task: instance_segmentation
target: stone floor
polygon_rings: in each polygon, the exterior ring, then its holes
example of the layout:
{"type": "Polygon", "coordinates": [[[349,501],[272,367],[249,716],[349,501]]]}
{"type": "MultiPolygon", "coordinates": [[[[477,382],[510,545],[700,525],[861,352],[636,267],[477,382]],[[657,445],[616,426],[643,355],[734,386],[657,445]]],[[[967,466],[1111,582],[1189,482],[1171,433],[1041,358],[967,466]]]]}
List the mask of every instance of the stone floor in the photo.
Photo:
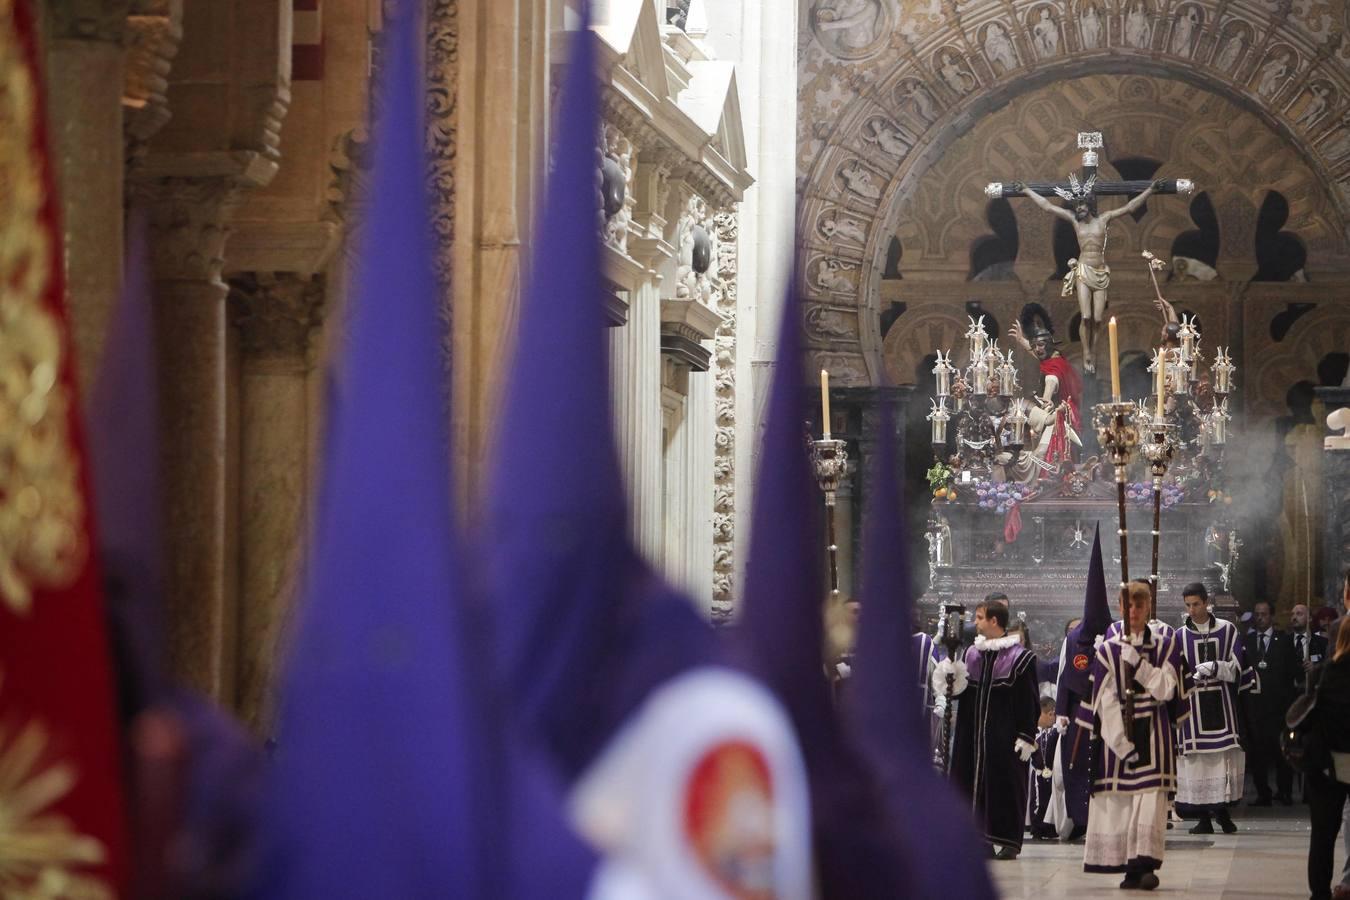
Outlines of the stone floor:
{"type": "MultiPolygon", "coordinates": [[[[1240,827],[1235,835],[1191,836],[1184,830],[1194,823],[1181,823],[1169,834],[1166,859],[1160,873],[1161,886],[1154,894],[1182,896],[1196,900],[1218,900],[1307,898],[1306,858],[1309,835],[1305,806],[1288,809],[1237,809],[1234,816],[1240,827]]],[[[1018,860],[989,862],[1003,898],[1075,898],[1136,897],[1140,894],[1124,894],[1118,888],[1120,876],[1088,875],[1082,871],[1082,845],[1028,842],[1018,860]]],[[[1342,845],[1338,839],[1337,873],[1343,864],[1342,845]]]]}

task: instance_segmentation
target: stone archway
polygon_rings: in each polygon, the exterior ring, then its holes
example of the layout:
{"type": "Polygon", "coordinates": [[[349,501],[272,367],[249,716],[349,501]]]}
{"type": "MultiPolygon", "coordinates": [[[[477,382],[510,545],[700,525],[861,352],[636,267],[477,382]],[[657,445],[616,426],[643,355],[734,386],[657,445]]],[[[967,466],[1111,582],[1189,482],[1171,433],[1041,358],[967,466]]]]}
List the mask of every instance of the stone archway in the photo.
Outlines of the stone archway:
{"type": "MultiPolygon", "coordinates": [[[[839,315],[834,335],[809,337],[812,350],[846,382],[879,384],[887,380],[878,323],[881,265],[897,225],[906,251],[906,295],[936,298],[936,281],[956,282],[972,227],[983,225],[981,185],[1002,172],[957,171],[952,147],[1009,107],[1027,107],[1009,134],[985,137],[985,159],[1020,163],[1030,159],[1052,174],[1075,165],[1072,130],[1027,141],[1045,117],[1035,115],[1034,95],[1049,84],[1115,77],[1134,123],[1143,123],[1166,176],[1177,166],[1251,142],[1254,168],[1243,183],[1285,184],[1291,177],[1306,199],[1301,210],[1322,266],[1347,269],[1344,239],[1350,188],[1350,140],[1343,123],[1350,80],[1338,23],[1321,14],[1251,14],[1205,4],[1132,4],[1144,12],[1144,22],[1127,29],[1128,10],[1087,0],[1072,4],[1043,4],[1009,20],[998,3],[978,2],[947,10],[935,2],[893,17],[882,0],[815,0],[808,8],[809,35],[801,56],[800,206],[808,303],[826,303],[839,315]],[[1225,104],[1224,119],[1241,122],[1246,141],[1205,142],[1195,104],[1225,104]],[[840,22],[850,22],[848,53],[840,53],[840,22]],[[946,197],[924,196],[923,180],[935,186],[946,197]],[[1282,170],[1267,167],[1278,148],[1282,170]],[[862,16],[871,5],[885,14],[862,16]],[[1192,154],[1176,153],[1195,142],[1192,154]]],[[[1166,243],[1192,225],[1183,204],[1157,208],[1141,225],[1124,221],[1118,241],[1166,243]]],[[[1019,258],[1032,259],[1049,241],[1048,229],[1018,211],[1023,243],[1019,258]]],[[[1261,199],[1238,192],[1212,201],[1236,223],[1261,199]]],[[[1239,224],[1223,235],[1230,261],[1249,244],[1239,224]]]]}

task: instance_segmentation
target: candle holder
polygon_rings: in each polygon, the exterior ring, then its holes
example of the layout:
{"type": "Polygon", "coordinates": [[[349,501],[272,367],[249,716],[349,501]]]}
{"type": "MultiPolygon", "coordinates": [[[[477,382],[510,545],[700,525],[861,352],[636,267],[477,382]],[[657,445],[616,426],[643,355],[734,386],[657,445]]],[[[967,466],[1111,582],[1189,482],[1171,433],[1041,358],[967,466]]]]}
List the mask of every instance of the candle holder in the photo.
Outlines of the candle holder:
{"type": "MultiPolygon", "coordinates": [[[[956,662],[958,652],[962,645],[962,628],[965,610],[962,605],[949,603],[941,605],[935,640],[947,650],[947,658],[956,662]]],[[[955,675],[954,671],[947,675],[945,695],[946,702],[944,706],[939,745],[934,755],[934,765],[945,774],[950,769],[950,753],[954,699],[955,675]]]]}
{"type": "Polygon", "coordinates": [[[837,439],[811,440],[811,457],[814,474],[824,495],[826,508],[827,550],[829,561],[831,600],[837,599],[839,594],[835,512],[838,486],[846,473],[848,459],[845,441],[837,439]]]}
{"type": "Polygon", "coordinates": [[[1094,424],[1097,430],[1100,445],[1107,451],[1114,469],[1118,493],[1118,532],[1121,550],[1121,588],[1128,584],[1128,534],[1126,510],[1126,470],[1140,442],[1139,432],[1135,422],[1139,407],[1133,402],[1108,402],[1097,404],[1094,408],[1094,424]]]}
{"type": "Polygon", "coordinates": [[[947,424],[952,416],[946,407],[946,397],[940,396],[935,400],[930,400],[932,409],[926,418],[931,422],[931,442],[935,445],[945,446],[947,441],[947,424]]]}
{"type": "Polygon", "coordinates": [[[1164,418],[1155,413],[1147,431],[1148,437],[1141,446],[1141,453],[1150,463],[1153,497],[1152,560],[1149,581],[1153,608],[1156,610],[1159,581],[1160,543],[1160,521],[1163,483],[1175,449],[1175,443],[1172,436],[1176,426],[1167,423],[1164,418]]]}
{"type": "Polygon", "coordinates": [[[1236,367],[1232,362],[1226,348],[1218,347],[1215,354],[1215,358],[1211,368],[1214,377],[1213,388],[1214,394],[1219,397],[1225,397],[1232,392],[1232,376],[1236,371],[1236,367]]]}
{"type": "Polygon", "coordinates": [[[935,393],[938,398],[944,398],[951,395],[951,378],[958,370],[951,364],[950,351],[945,354],[941,349],[936,351],[937,355],[936,362],[932,371],[935,377],[935,393]]]}

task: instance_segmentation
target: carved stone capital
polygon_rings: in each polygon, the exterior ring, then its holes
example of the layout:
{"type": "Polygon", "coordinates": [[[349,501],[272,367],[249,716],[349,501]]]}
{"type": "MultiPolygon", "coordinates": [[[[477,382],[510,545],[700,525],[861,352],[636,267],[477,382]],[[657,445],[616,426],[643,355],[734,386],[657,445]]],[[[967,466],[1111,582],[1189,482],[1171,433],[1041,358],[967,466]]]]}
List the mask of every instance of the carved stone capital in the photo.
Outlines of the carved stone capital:
{"type": "Polygon", "coordinates": [[[52,40],[87,40],[119,44],[124,40],[127,17],[132,5],[131,0],[49,0],[44,9],[48,34],[52,40]]]}
{"type": "Polygon", "coordinates": [[[301,277],[291,273],[244,273],[229,280],[229,300],[231,321],[239,330],[242,348],[247,357],[285,359],[303,362],[306,368],[313,364],[312,353],[324,316],[325,284],[323,276],[301,277]]]}
{"type": "Polygon", "coordinates": [[[188,280],[221,284],[225,244],[229,234],[228,218],[241,198],[241,185],[236,179],[225,177],[200,178],[168,177],[137,185],[137,200],[149,211],[153,269],[157,280],[188,280]]]}

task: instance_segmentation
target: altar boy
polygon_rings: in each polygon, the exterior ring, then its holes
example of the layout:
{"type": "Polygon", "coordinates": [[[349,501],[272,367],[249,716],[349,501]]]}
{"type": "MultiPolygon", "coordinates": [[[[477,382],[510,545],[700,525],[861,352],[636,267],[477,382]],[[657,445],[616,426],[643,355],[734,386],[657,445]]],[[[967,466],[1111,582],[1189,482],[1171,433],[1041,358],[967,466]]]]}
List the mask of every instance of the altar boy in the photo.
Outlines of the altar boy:
{"type": "Polygon", "coordinates": [[[1059,732],[1055,726],[1055,699],[1044,695],[1040,702],[1040,714],[1035,742],[1036,748],[1031,757],[1029,773],[1029,807],[1028,812],[1031,837],[1035,840],[1050,840],[1056,838],[1058,833],[1054,825],[1047,820],[1052,794],[1053,763],[1058,745],[1059,732]]]}

